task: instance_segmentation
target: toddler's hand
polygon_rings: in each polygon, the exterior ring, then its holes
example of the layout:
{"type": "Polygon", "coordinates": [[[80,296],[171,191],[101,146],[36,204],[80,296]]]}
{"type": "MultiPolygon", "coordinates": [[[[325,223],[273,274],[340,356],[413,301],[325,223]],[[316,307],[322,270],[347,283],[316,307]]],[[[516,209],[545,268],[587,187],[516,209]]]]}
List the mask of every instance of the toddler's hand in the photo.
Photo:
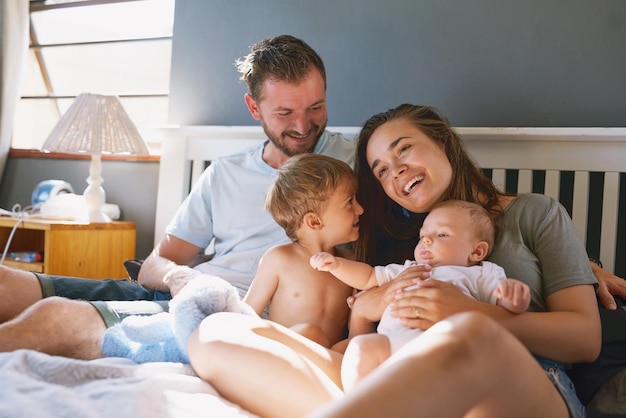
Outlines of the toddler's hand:
{"type": "Polygon", "coordinates": [[[310,257],[310,262],[311,266],[315,269],[322,271],[330,271],[337,267],[337,259],[332,254],[325,252],[319,252],[310,257]]]}

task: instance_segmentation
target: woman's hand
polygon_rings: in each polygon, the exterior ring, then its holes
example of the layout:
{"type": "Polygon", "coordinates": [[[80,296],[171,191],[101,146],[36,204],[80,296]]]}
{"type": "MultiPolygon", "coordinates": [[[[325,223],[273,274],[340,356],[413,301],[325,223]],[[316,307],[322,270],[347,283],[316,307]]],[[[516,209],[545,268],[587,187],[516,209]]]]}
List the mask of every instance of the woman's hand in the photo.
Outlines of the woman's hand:
{"type": "Polygon", "coordinates": [[[464,294],[457,286],[434,279],[423,281],[414,281],[414,286],[397,290],[394,296],[394,300],[391,304],[391,315],[400,319],[403,324],[409,327],[426,330],[436,323],[451,315],[462,312],[477,310],[484,304],[473,299],[464,294]]]}
{"type": "MultiPolygon", "coordinates": [[[[348,298],[347,303],[352,308],[350,329],[352,330],[354,321],[361,324],[358,327],[360,330],[363,323],[371,323],[379,321],[385,308],[395,299],[395,295],[402,289],[415,284],[429,278],[431,267],[426,265],[407,267],[392,281],[384,285],[360,292],[355,295],[348,298]]],[[[358,325],[354,324],[354,328],[358,325]]]]}
{"type": "Polygon", "coordinates": [[[614,310],[618,307],[613,296],[618,296],[626,300],[626,280],[614,275],[600,267],[591,261],[592,270],[599,283],[596,293],[598,299],[605,308],[609,310],[614,310]]]}

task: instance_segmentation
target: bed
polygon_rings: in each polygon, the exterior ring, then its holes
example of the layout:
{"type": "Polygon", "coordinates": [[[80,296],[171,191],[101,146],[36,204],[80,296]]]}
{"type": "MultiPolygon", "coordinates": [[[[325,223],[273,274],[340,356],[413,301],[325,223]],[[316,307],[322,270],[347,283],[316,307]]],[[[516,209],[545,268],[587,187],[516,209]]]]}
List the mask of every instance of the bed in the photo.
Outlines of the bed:
{"type": "MultiPolygon", "coordinates": [[[[607,270],[625,276],[624,261],[616,255],[624,253],[626,197],[624,173],[626,169],[626,128],[477,128],[458,128],[470,152],[496,184],[509,191],[545,193],[560,200],[568,210],[590,255],[599,258],[607,270]]],[[[28,350],[0,354],[0,379],[5,383],[0,395],[0,417],[90,416],[148,417],[253,417],[250,413],[226,401],[209,385],[196,378],[189,366],[175,363],[158,363],[137,365],[125,359],[113,358],[89,361],[81,361],[46,355],[28,350]]],[[[259,143],[265,139],[261,128],[253,126],[187,126],[164,129],[155,225],[155,242],[161,238],[161,233],[194,182],[212,159],[259,143]]],[[[328,130],[343,132],[347,136],[357,136],[359,127],[332,127],[328,130]]]]}

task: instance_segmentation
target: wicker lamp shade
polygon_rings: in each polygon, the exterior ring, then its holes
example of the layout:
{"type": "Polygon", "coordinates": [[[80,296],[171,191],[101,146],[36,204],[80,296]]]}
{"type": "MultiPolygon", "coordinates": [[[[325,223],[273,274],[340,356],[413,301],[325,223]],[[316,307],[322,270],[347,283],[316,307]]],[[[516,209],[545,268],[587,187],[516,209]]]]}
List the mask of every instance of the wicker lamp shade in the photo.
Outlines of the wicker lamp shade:
{"type": "Polygon", "coordinates": [[[129,117],[116,96],[109,96],[85,93],[78,96],[67,111],[61,118],[48,137],[43,146],[43,150],[48,151],[83,154],[91,154],[89,173],[87,180],[88,186],[85,190],[84,195],[89,212],[89,222],[111,222],[111,220],[102,210],[105,203],[105,192],[101,185],[104,181],[101,175],[102,169],[101,154],[147,155],[149,151],[136,127],[129,117]]]}
{"type": "Polygon", "coordinates": [[[83,153],[144,155],[149,154],[147,146],[117,97],[85,93],[78,96],[54,128],[43,145],[43,149],[47,151],[74,153],[83,153]]]}

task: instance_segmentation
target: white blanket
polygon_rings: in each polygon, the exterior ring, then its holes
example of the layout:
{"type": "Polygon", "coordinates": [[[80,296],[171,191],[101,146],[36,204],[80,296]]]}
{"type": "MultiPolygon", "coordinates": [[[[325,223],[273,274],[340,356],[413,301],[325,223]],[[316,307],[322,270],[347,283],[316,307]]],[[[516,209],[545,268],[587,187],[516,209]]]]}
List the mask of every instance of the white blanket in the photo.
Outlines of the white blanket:
{"type": "Polygon", "coordinates": [[[30,350],[20,350],[10,353],[0,353],[0,418],[25,417],[33,418],[46,417],[106,417],[131,418],[175,417],[188,418],[201,417],[238,418],[255,416],[220,397],[213,387],[195,376],[190,366],[178,363],[150,363],[138,365],[127,359],[113,358],[85,361],[47,355],[30,350]]]}

